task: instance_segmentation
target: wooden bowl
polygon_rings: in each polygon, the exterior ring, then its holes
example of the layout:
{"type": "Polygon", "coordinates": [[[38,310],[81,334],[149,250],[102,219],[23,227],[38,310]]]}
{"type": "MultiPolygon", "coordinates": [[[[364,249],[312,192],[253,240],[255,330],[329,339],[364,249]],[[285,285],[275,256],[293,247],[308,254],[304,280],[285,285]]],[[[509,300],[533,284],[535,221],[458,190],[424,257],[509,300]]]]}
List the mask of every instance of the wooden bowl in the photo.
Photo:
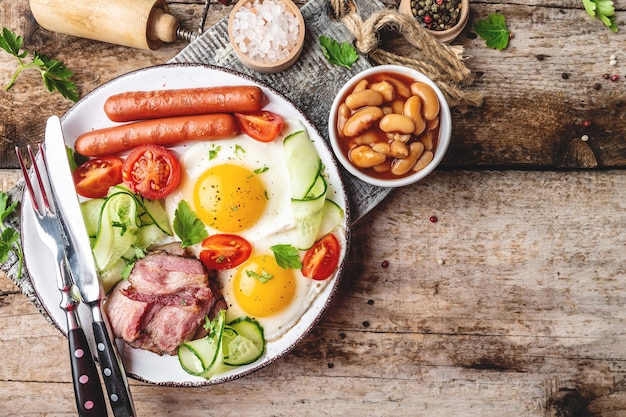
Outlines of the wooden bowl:
{"type": "MultiPolygon", "coordinates": [[[[455,39],[464,29],[469,19],[469,0],[461,0],[462,7],[458,22],[455,26],[446,30],[440,31],[425,29],[441,42],[448,43],[455,39]]],[[[400,13],[404,14],[413,18],[415,18],[411,9],[411,0],[401,0],[401,2],[398,9],[400,13]]],[[[407,38],[410,43],[414,44],[413,41],[407,38]]]]}
{"type": "Polygon", "coordinates": [[[298,22],[299,30],[297,41],[287,56],[282,59],[269,63],[253,59],[241,50],[234,39],[233,25],[236,14],[243,6],[254,2],[254,0],[240,0],[234,7],[230,13],[228,24],[228,31],[231,44],[237,56],[244,65],[254,71],[261,73],[275,73],[283,71],[295,63],[302,51],[304,43],[305,33],[305,25],[303,17],[298,7],[290,0],[278,0],[285,4],[287,11],[295,16],[298,22]]]}

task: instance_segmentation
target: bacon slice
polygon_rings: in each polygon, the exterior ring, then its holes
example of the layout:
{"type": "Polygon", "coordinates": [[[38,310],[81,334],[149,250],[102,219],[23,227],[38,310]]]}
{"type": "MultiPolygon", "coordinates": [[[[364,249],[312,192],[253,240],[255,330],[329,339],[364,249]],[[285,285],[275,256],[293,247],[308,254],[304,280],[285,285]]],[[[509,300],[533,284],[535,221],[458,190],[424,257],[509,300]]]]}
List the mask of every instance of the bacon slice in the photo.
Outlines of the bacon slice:
{"type": "Polygon", "coordinates": [[[179,345],[202,334],[205,317],[214,318],[219,311],[227,307],[214,280],[210,278],[202,263],[198,259],[175,255],[160,251],[152,253],[137,261],[128,279],[117,284],[110,294],[104,306],[115,337],[121,338],[133,347],[152,351],[160,355],[174,355],[179,345]]]}

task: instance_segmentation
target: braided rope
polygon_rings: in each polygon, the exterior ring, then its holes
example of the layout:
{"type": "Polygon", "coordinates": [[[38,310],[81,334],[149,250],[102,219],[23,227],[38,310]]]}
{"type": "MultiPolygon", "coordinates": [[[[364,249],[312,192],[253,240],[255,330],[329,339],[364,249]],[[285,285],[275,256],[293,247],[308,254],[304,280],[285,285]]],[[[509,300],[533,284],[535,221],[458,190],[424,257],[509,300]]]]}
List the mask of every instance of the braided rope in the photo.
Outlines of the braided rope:
{"type": "Polygon", "coordinates": [[[475,77],[463,62],[463,46],[451,46],[440,42],[424,29],[416,20],[397,11],[386,9],[374,13],[364,21],[359,14],[355,4],[350,0],[330,0],[331,6],[337,19],[343,23],[355,38],[355,47],[361,53],[368,56],[371,61],[377,65],[389,64],[402,65],[413,68],[423,73],[434,81],[440,88],[444,94],[450,106],[482,106],[482,93],[464,91],[463,87],[472,85],[475,77]],[[385,28],[394,30],[410,40],[415,47],[410,56],[402,56],[380,49],[378,33],[385,28]]]}

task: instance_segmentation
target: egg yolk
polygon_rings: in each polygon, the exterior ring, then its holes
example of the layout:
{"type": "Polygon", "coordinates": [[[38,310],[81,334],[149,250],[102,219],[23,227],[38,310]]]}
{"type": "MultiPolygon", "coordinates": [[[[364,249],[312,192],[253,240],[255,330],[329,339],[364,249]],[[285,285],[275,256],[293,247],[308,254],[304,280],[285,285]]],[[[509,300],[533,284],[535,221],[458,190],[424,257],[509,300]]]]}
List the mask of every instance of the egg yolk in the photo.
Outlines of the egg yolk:
{"type": "Polygon", "coordinates": [[[267,200],[265,188],[260,179],[252,171],[240,166],[228,164],[213,166],[203,173],[199,178],[194,187],[193,198],[196,214],[205,224],[222,232],[237,232],[245,230],[255,224],[263,213],[267,200]]]}
{"type": "Polygon", "coordinates": [[[236,273],[233,282],[233,290],[234,296],[241,308],[247,313],[255,317],[267,317],[279,312],[291,303],[295,295],[296,286],[295,277],[292,270],[282,268],[277,264],[273,255],[264,254],[253,256],[240,267],[236,273]]]}

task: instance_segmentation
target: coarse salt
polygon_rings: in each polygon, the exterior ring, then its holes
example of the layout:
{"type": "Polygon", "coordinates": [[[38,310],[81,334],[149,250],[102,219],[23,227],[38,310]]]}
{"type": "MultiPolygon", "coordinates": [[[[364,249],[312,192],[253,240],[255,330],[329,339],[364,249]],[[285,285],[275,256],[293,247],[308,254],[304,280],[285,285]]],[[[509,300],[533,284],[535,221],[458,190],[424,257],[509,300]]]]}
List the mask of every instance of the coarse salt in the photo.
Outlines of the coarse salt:
{"type": "Polygon", "coordinates": [[[285,59],[296,44],[300,29],[296,16],[289,12],[281,1],[275,0],[256,0],[243,6],[236,12],[232,27],[233,37],[235,42],[241,51],[252,59],[266,64],[270,64],[285,59]]]}

